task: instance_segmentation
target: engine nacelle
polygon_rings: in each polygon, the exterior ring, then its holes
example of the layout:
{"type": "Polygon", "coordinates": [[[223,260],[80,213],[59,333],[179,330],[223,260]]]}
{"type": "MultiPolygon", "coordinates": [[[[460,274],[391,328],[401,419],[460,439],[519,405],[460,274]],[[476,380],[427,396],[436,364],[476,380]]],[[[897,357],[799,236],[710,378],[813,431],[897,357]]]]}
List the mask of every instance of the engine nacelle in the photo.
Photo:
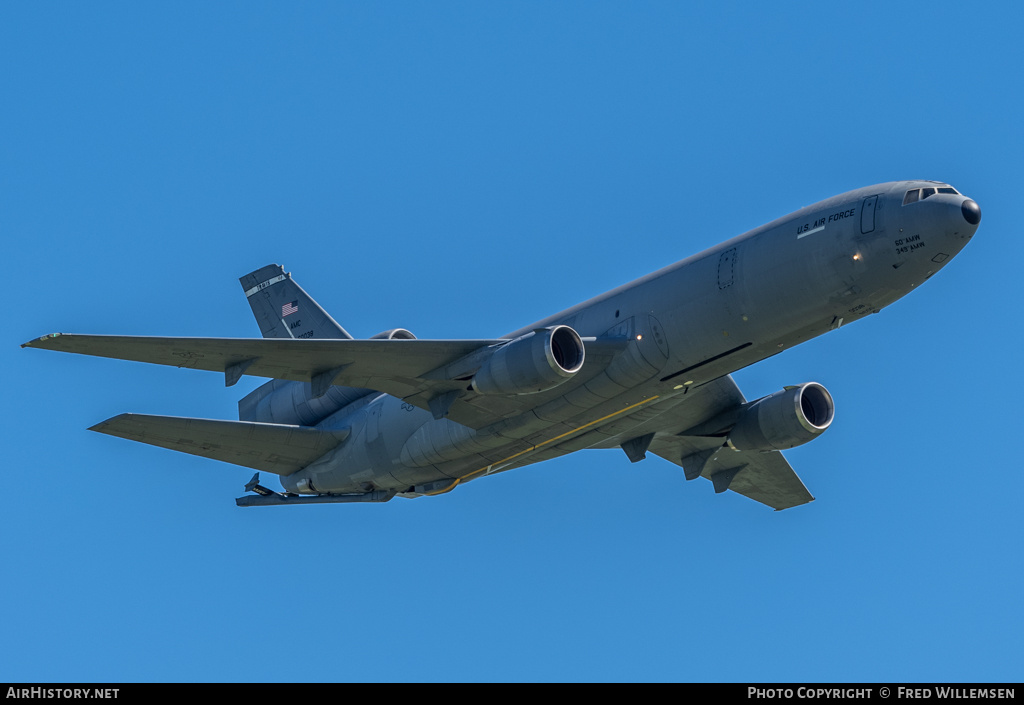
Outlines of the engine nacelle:
{"type": "Polygon", "coordinates": [[[752,403],[743,413],[728,436],[727,445],[736,451],[764,451],[783,450],[807,443],[825,431],[830,425],[834,417],[834,403],[830,394],[821,384],[807,383],[777,392],[752,403]]]}
{"type": "Polygon", "coordinates": [[[416,339],[416,336],[406,329],[401,328],[397,328],[379,333],[371,337],[371,339],[392,339],[411,340],[416,339]]]}
{"type": "Polygon", "coordinates": [[[513,340],[495,351],[486,361],[473,378],[471,388],[479,394],[530,394],[545,391],[566,382],[583,367],[585,356],[585,349],[579,334],[569,326],[560,325],[549,328],[539,329],[513,340]]]}

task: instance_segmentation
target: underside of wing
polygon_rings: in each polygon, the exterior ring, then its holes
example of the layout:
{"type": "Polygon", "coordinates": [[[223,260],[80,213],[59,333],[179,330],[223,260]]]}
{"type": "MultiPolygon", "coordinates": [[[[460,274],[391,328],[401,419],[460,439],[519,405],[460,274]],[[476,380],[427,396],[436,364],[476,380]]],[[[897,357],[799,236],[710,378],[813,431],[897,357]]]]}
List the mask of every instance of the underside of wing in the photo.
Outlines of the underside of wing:
{"type": "Polygon", "coordinates": [[[709,472],[715,473],[737,471],[726,488],[777,510],[781,510],[813,502],[814,498],[781,452],[758,452],[739,453],[740,458],[728,459],[717,456],[713,459],[709,472]],[[715,466],[722,468],[716,470],[715,466]]]}
{"type": "Polygon", "coordinates": [[[307,466],[341,443],[348,435],[348,431],[322,431],[311,428],[239,421],[214,420],[134,414],[122,414],[93,426],[90,430],[169,449],[209,458],[280,475],[289,475],[307,466]]]}
{"type": "Polygon", "coordinates": [[[585,363],[573,377],[554,389],[534,394],[477,394],[468,390],[469,380],[494,350],[511,342],[506,339],[463,340],[378,339],[362,340],[328,339],[244,339],[155,337],[55,334],[32,340],[22,346],[223,373],[229,387],[243,375],[310,383],[322,394],[330,384],[378,390],[472,428],[480,428],[523,413],[582,384],[601,372],[627,343],[620,339],[587,340],[585,363]]]}
{"type": "Polygon", "coordinates": [[[730,376],[726,376],[688,392],[667,410],[628,433],[611,438],[597,446],[605,448],[620,446],[629,453],[631,449],[630,443],[651,435],[647,450],[683,468],[687,480],[704,477],[712,481],[716,492],[731,490],[777,510],[785,509],[810,502],[814,499],[781,452],[735,451],[725,445],[725,433],[746,403],[746,399],[730,376]]]}
{"type": "Polygon", "coordinates": [[[725,447],[719,442],[702,443],[677,437],[661,440],[656,447],[653,443],[650,451],[682,467],[689,480],[701,476],[711,480],[717,493],[731,490],[777,510],[781,510],[808,503],[814,499],[782,453],[778,451],[762,452],[738,452],[725,447]]]}
{"type": "Polygon", "coordinates": [[[365,382],[387,380],[390,387],[404,389],[397,396],[408,396],[420,387],[416,379],[437,368],[455,361],[481,348],[506,342],[501,340],[369,340],[192,338],[53,334],[26,343],[22,346],[224,373],[231,385],[242,375],[307,382],[321,374],[336,372],[330,381],[355,387],[380,388],[365,382]]]}

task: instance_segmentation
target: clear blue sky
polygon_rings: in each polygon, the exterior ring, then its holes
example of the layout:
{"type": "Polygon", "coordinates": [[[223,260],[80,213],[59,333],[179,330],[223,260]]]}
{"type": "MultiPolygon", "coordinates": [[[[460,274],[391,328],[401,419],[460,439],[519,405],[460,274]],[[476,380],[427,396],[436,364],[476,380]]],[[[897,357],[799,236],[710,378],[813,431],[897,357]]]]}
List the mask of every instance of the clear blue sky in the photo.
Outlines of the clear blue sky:
{"type": "Polygon", "coordinates": [[[1019,3],[449,3],[245,3],[3,3],[0,13],[0,233],[12,258],[3,346],[3,477],[0,681],[328,680],[1019,681],[1022,677],[1022,534],[1020,264],[1022,19],[1019,3]],[[721,496],[655,456],[631,466],[622,452],[591,451],[468,484],[445,496],[379,505],[241,509],[233,504],[252,471],[88,432],[86,427],[123,411],[232,419],[251,379],[230,390],[213,374],[20,349],[18,344],[48,332],[252,337],[259,335],[236,278],[267,263],[280,262],[357,338],[401,325],[423,338],[498,336],[820,199],[861,186],[909,177],[948,181],[980,203],[984,220],[972,244],[923,288],[877,315],[739,373],[737,380],[750,398],[813,379],[827,385],[838,403],[836,422],[825,436],[787,455],[818,501],[780,514],[733,493],[721,496]]]}

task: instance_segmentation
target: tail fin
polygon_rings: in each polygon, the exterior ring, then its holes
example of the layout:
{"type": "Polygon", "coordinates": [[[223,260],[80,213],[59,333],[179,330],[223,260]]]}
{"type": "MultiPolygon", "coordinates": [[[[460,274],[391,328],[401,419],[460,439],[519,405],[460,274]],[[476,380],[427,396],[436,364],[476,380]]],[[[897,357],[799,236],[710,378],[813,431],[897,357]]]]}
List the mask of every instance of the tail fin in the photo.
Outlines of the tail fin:
{"type": "Polygon", "coordinates": [[[266,266],[240,278],[241,284],[264,338],[352,339],[351,335],[343,328],[302,289],[280,265],[274,264],[266,266]]]}

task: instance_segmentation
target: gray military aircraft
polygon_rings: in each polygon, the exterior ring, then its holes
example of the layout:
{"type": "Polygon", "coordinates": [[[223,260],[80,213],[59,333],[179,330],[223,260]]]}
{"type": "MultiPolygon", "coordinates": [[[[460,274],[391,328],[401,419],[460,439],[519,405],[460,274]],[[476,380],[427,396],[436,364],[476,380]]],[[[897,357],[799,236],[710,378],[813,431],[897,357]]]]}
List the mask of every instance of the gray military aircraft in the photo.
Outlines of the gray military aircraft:
{"type": "Polygon", "coordinates": [[[263,487],[256,472],[238,506],[384,501],[445,493],[466,481],[589,448],[621,448],[632,463],[651,452],[682,467],[686,480],[708,477],[717,493],[732,490],[779,511],[814,500],[780,451],[806,443],[827,430],[834,419],[833,398],[821,384],[805,382],[748,403],[729,374],[883,308],[926,281],[965,246],[981,222],[980,206],[947,184],[930,181],[899,181],[863,188],[824,200],[498,339],[470,340],[421,340],[398,328],[356,341],[278,265],[269,265],[241,278],[242,287],[263,334],[262,339],[136,337],[51,334],[25,346],[220,372],[230,387],[244,374],[272,379],[239,401],[239,421],[122,414],[95,425],[91,430],[277,474],[285,492],[263,487]]]}

